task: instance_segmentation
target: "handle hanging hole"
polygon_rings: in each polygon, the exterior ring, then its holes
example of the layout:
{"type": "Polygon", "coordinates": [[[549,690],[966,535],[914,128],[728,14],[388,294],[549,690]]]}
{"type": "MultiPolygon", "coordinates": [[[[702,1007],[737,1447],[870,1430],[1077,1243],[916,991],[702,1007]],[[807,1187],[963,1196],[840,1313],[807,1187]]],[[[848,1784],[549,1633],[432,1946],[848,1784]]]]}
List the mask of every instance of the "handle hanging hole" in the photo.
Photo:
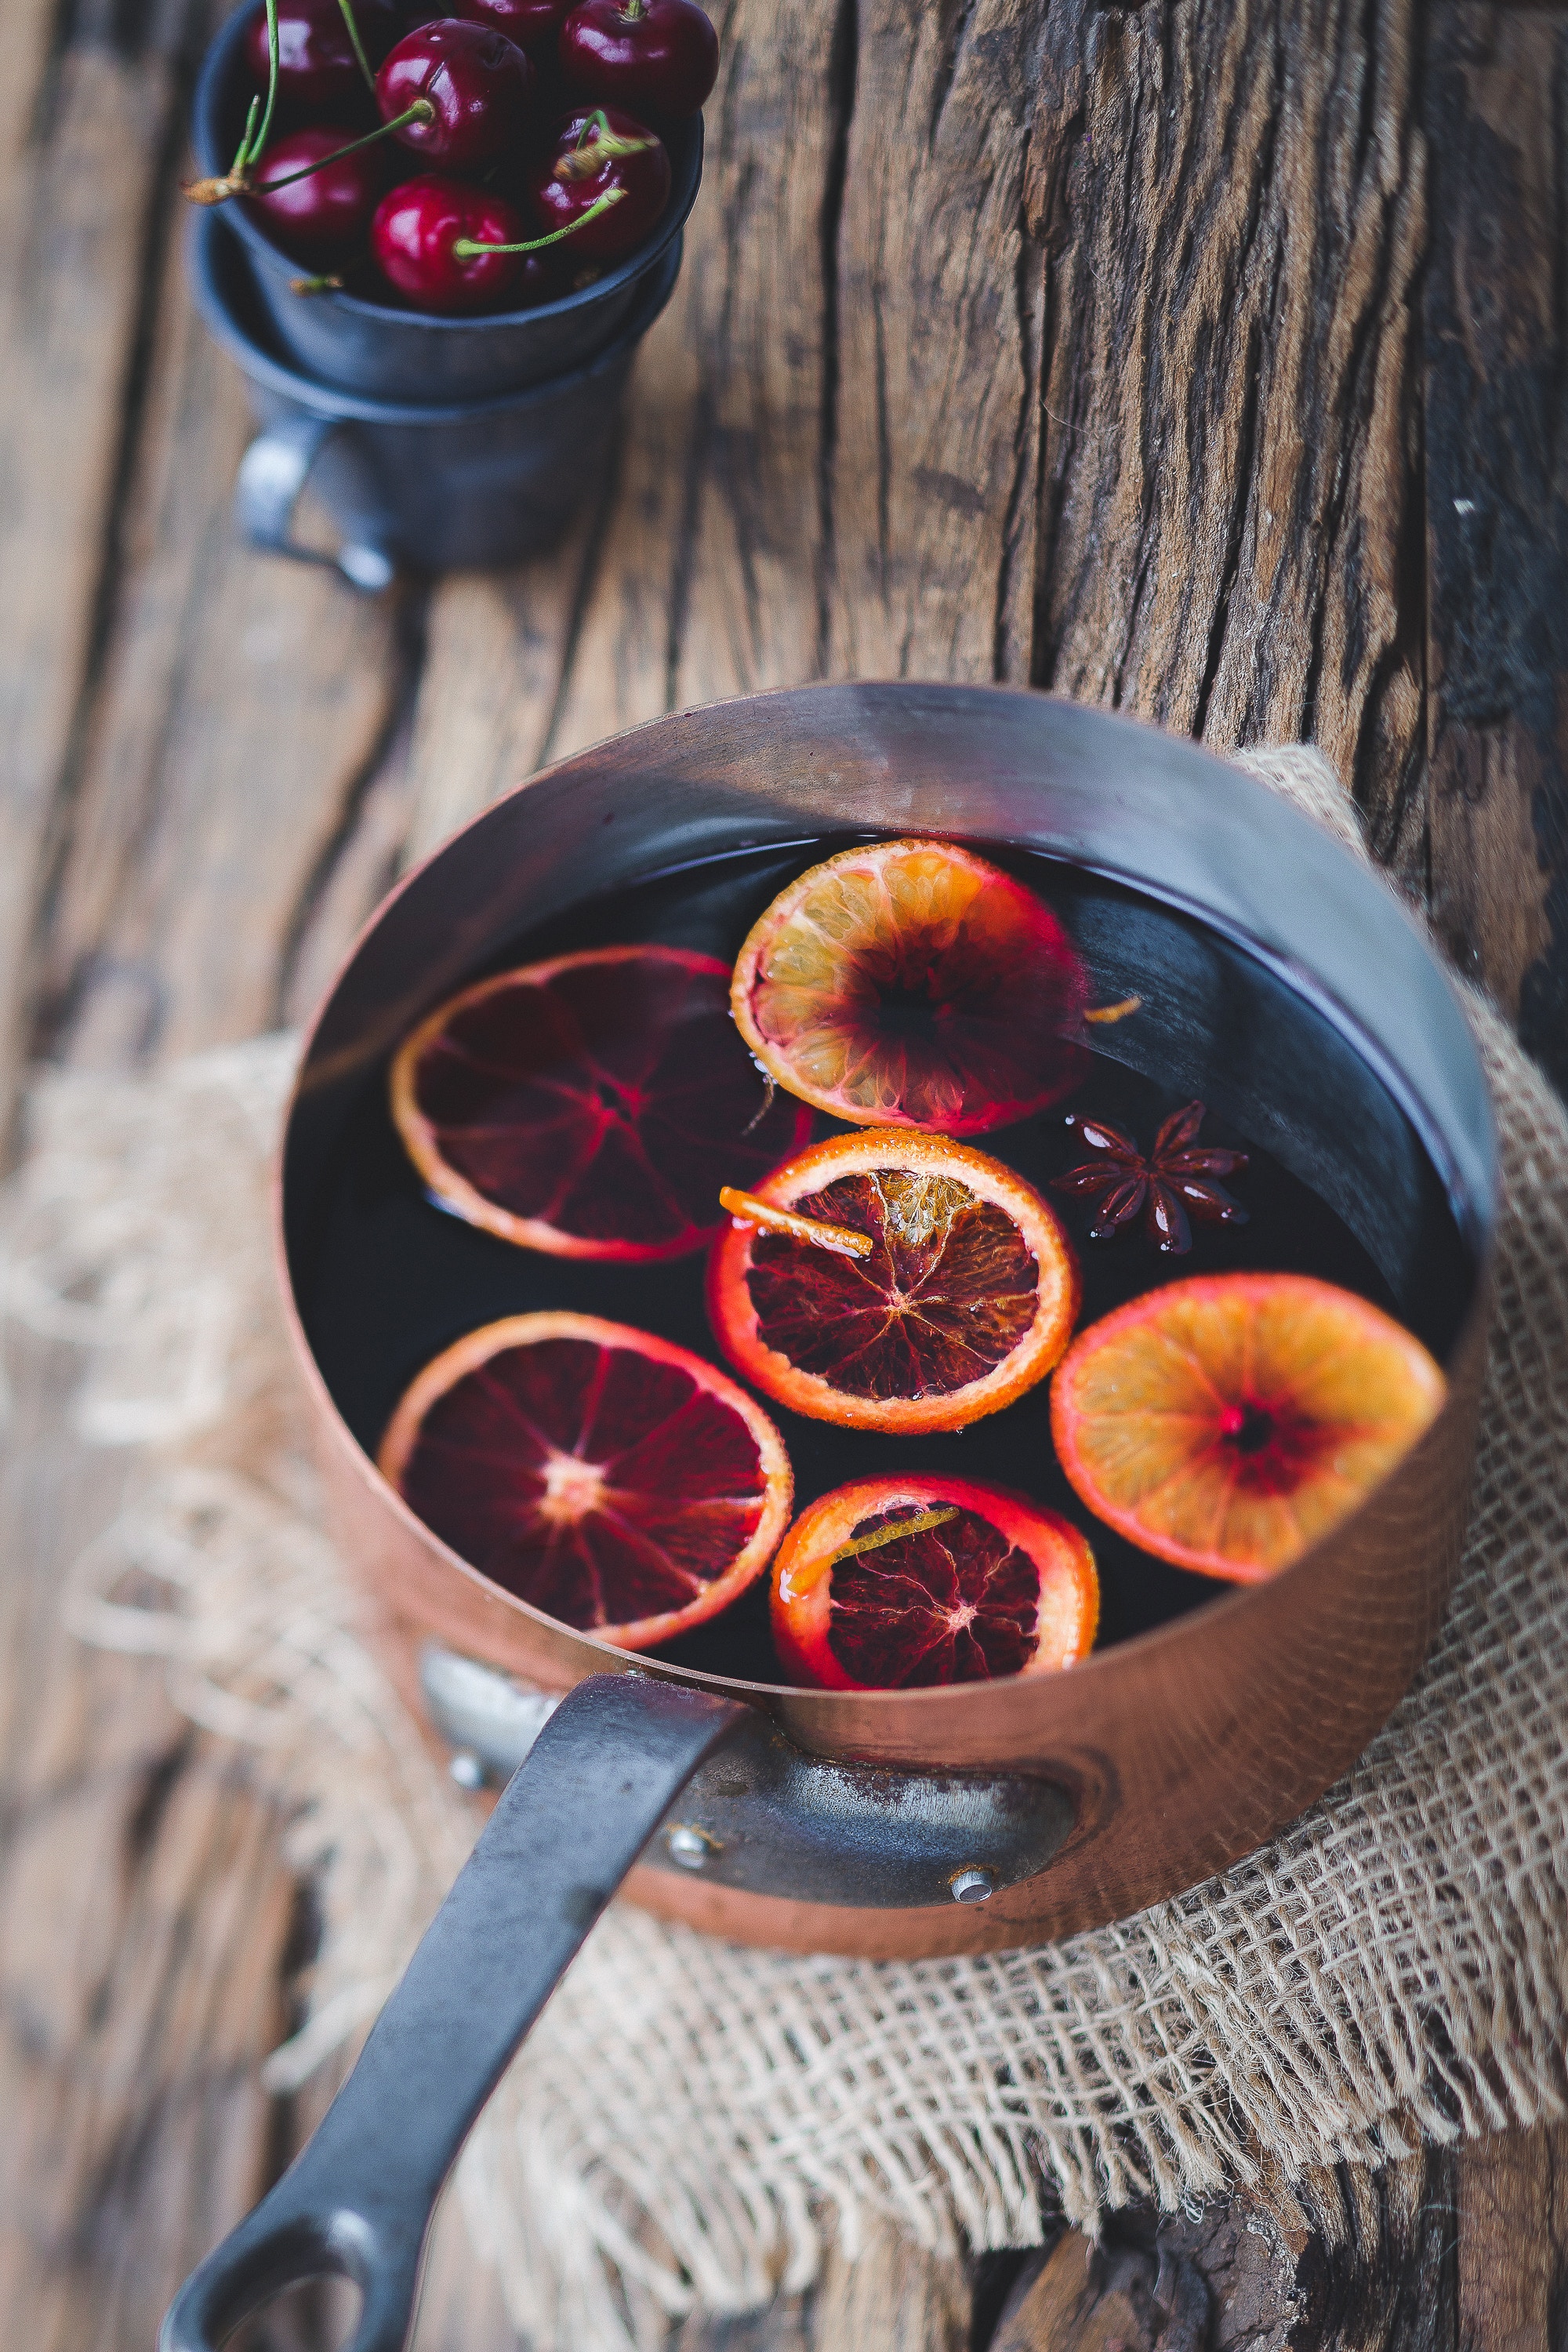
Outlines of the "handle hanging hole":
{"type": "Polygon", "coordinates": [[[271,2352],[271,2347],[299,2345],[315,2347],[315,2352],[351,2352],[359,2326],[364,2299],[359,2286],[343,2275],[326,2273],[290,2283],[253,2311],[227,2344],[224,2352],[271,2352]]]}

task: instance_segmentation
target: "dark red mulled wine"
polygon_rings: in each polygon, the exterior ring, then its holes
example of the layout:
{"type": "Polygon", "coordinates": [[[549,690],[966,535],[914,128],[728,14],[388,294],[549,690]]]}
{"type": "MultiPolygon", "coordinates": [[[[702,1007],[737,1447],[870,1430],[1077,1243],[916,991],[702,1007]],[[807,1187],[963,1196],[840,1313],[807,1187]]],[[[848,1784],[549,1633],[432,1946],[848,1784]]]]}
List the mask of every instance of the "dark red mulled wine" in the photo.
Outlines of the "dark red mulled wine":
{"type": "MultiPolygon", "coordinates": [[[[1257,960],[1188,917],[1124,887],[1032,853],[974,844],[1046,899],[1079,946],[1100,1004],[1137,995],[1139,1011],[1095,1030],[1083,1084],[1056,1108],[983,1137],[984,1148],[1039,1187],[1063,1217],[1082,1261],[1082,1327],[1159,1285],[1196,1274],[1252,1271],[1313,1275],[1364,1297],[1400,1318],[1444,1362],[1467,1305],[1466,1259],[1441,1183],[1403,1109],[1329,1020],[1257,960]],[[1206,1105],[1203,1142],[1247,1153],[1247,1168],[1226,1181],[1247,1222],[1192,1224],[1190,1253],[1162,1255],[1138,1219],[1105,1243],[1089,1240],[1099,1196],[1065,1196],[1051,1181],[1084,1160],[1083,1121],[1105,1119],[1149,1152],[1163,1121],[1197,1097],[1206,1105]]],[[[705,1316],[701,1255],[645,1265],[556,1258],[513,1247],[449,1215],[428,1198],[389,1118],[384,1063],[366,1074],[315,1185],[295,1194],[289,1240],[300,1311],[312,1352],[354,1437],[373,1455],[393,1409],[416,1372],[458,1335],[505,1315],[562,1307],[634,1325],[721,1362],[705,1316]]],[[[1100,1567],[1102,1648],[1215,1600],[1226,1587],[1162,1563],[1086,1515],[1052,1452],[1048,1381],[963,1433],[903,1438],[847,1429],[773,1409],[795,1466],[796,1511],[851,1479],[934,1469],[1018,1490],[1086,1528],[1100,1567]]],[[[816,841],[719,856],[666,871],[517,937],[465,978],[574,950],[648,940],[733,960],[751,924],[786,882],[846,841],[816,841]]],[[[726,1613],[656,1654],[712,1673],[777,1682],[764,1578],[726,1613]]],[[[817,1114],[815,1135],[843,1131],[817,1114]]]]}

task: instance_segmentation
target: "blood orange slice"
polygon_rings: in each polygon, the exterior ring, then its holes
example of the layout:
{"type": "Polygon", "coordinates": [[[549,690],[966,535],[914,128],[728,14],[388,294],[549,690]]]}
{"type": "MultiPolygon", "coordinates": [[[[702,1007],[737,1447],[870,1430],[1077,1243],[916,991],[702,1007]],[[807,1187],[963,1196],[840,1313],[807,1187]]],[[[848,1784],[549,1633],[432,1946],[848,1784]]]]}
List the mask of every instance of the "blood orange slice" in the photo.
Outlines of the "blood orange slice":
{"type": "Polygon", "coordinates": [[[1093,1554],[1083,1536],[1062,1517],[999,1489],[969,1482],[917,1475],[868,1479],[837,1489],[812,1505],[793,1526],[778,1552],[771,1584],[774,1642],[784,1671],[811,1685],[844,1689],[922,1687],[1060,1670],[1084,1657],[1092,1645],[1099,1616],[1099,1581],[1093,1554]]]}
{"type": "Polygon", "coordinates": [[[729,1360],[767,1394],[801,1413],[843,1425],[907,1433],[955,1429],[1004,1407],[1045,1376],[1065,1349],[1080,1302],[1079,1265],[1060,1221],[1033,1188],[1000,1162],[948,1138],[896,1130],[830,1138],[787,1162],[754,1189],[758,1202],[837,1230],[826,1246],[736,1217],[713,1247],[709,1276],[710,1318],[729,1360]],[[842,1242],[858,1234],[871,1243],[866,1255],[851,1255],[842,1242]]]}
{"type": "Polygon", "coordinates": [[[749,934],[736,964],[731,998],[738,1028],[760,1063],[787,1090],[850,1123],[936,1129],[951,1135],[980,1134],[1054,1103],[1079,1082],[1086,1064],[1077,1039],[1088,988],[1081,961],[1053,913],[1028,889],[963,846],[940,841],[893,840],[840,853],[800,877],[773,901],[749,934]]]}
{"type": "Polygon", "coordinates": [[[1053,1439],[1064,1471],[1089,1510],[1146,1550],[1184,1568],[1240,1582],[1259,1581],[1284,1568],[1355,1508],[1431,1424],[1445,1400],[1445,1375],[1420,1342],[1371,1303],[1319,1279],[1292,1276],[1237,1274],[1179,1281],[1132,1301],[1080,1334],[1056,1373],[1052,1394],[1053,1439]]]}
{"type": "Polygon", "coordinates": [[[634,1328],[572,1312],[542,1312],[505,1318],[463,1337],[426,1367],[396,1407],[379,1450],[379,1467],[425,1524],[473,1567],[545,1613],[626,1649],[647,1649],[716,1614],[765,1568],[788,1521],[794,1482],[784,1442],[764,1412],[727,1377],[687,1350],[634,1328]]]}
{"type": "Polygon", "coordinates": [[[426,1183],[445,1206],[506,1240],[556,1255],[648,1260],[698,1249],[713,1233],[715,1181],[746,1184],[805,1139],[810,1114],[795,1102],[770,1102],[729,1018],[727,968],[716,959],[668,946],[608,947],[560,957],[478,982],[440,1006],[405,1041],[391,1067],[393,1119],[426,1183]]]}

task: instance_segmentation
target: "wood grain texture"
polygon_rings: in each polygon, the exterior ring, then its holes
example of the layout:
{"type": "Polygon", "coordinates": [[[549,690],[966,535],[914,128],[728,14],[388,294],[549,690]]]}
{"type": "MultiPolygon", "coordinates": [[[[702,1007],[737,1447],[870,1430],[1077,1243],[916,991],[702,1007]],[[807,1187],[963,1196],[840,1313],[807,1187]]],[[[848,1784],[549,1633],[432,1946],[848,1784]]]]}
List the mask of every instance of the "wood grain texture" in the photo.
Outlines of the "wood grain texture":
{"type": "Polygon", "coordinates": [[[1289,2267],[1289,2292],[1281,2305],[1292,2315],[1289,2343],[1330,2352],[1445,2352],[1454,2345],[1455,2299],[1452,2158],[1441,2150],[1394,2158],[1376,2173],[1343,2168],[1243,2204],[1245,2217],[1276,2234],[1289,2267]]]}
{"type": "Polygon", "coordinates": [[[836,362],[829,472],[831,541],[826,675],[1026,680],[1030,667],[1038,423],[1040,254],[1026,223],[1025,194],[1037,49],[1047,13],[1027,0],[863,1],[857,13],[853,112],[834,248],[836,362]]]}
{"type": "Polygon", "coordinates": [[[1422,751],[1419,499],[1415,408],[1415,302],[1425,231],[1425,155],[1417,121],[1413,0],[1177,1],[1167,6],[1053,10],[1038,129],[1038,227],[1047,250],[1042,515],[1034,677],[1064,692],[1124,708],[1225,747],[1267,740],[1314,739],[1357,787],[1383,855],[1424,879],[1416,789],[1422,751]]]}
{"type": "Polygon", "coordinates": [[[551,734],[575,611],[595,555],[596,514],[579,522],[569,546],[551,558],[504,575],[456,575],[437,584],[432,598],[409,756],[410,803],[398,854],[405,865],[416,863],[461,824],[542,765],[551,734]]]}
{"type": "Polygon", "coordinates": [[[1432,256],[1426,293],[1430,811],[1435,918],[1459,967],[1483,981],[1561,1087],[1568,1088],[1568,324],[1563,294],[1568,256],[1568,19],[1479,5],[1436,7],[1428,34],[1427,116],[1434,149],[1432,256]]]}
{"type": "Polygon", "coordinates": [[[195,1732],[167,1701],[159,1666],[83,1651],[58,1622],[60,1581],[74,1555],[115,1513],[126,1473],[112,1449],[86,1454],[61,1428],[79,1366],[68,1349],[8,1334],[5,1365],[14,1405],[0,1485],[14,1565],[0,1585],[0,2335],[31,2352],[123,2352],[151,2344],[162,2309],[184,2272],[268,2177],[272,2120],[255,2070],[285,2023],[279,1988],[299,1891],[278,1850],[283,1822],[252,1781],[244,1752],[195,1732]]]}
{"type": "Polygon", "coordinates": [[[1485,2139],[1466,2149],[1458,2160],[1456,2252],[1458,2339],[1463,2352],[1561,2352],[1568,2310],[1568,2129],[1556,2126],[1485,2139]]]}
{"type": "MultiPolygon", "coordinates": [[[[157,317],[157,357],[127,503],[113,640],[87,714],[69,834],[50,901],[35,984],[38,1044],[79,1062],[115,1066],[254,1034],[278,1020],[299,942],[385,753],[405,696],[396,604],[346,595],[326,570],[286,566],[245,549],[231,524],[228,487],[252,427],[239,380],[195,318],[179,266],[165,273],[157,317]]],[[[384,883],[385,871],[364,875],[357,903],[339,908],[340,944],[345,943],[384,883]]]]}
{"type": "Polygon", "coordinates": [[[852,2352],[852,2347],[880,2352],[967,2352],[971,2303],[968,2266],[959,2261],[943,2258],[910,2242],[888,2221],[863,2215],[853,2242],[831,2246],[811,2301],[811,2341],[815,2352],[852,2352]]]}
{"type": "Polygon", "coordinates": [[[1379,2173],[1328,2172],[1292,2188],[1269,2178],[1194,2214],[1161,2215],[1142,2209],[1108,2215],[1098,2247],[1072,2231],[1047,2255],[1027,2258],[1002,2315],[979,2352],[1067,2352],[1121,2342],[1128,2352],[1458,2352],[1459,2312],[1454,2251],[1454,2173],[1451,2158],[1425,2155],[1394,2160],[1379,2173]]]}
{"type": "Polygon", "coordinates": [[[988,2352],[1204,2352],[1211,2336],[1211,2297],[1206,2281],[1194,2263],[1163,2243],[1152,2248],[1110,2233],[1097,2246],[1074,2229],[1068,2231],[1047,2253],[1027,2263],[998,2325],[988,2352]]]}
{"type": "Polygon", "coordinates": [[[27,950],[62,797],[70,795],[80,706],[101,645],[104,601],[143,290],[142,264],[174,90],[168,58],[154,51],[126,56],[96,40],[51,58],[52,25],[41,7],[16,9],[16,72],[0,115],[0,347],[6,353],[0,391],[0,1057],[14,1075],[26,1024],[27,950]]]}

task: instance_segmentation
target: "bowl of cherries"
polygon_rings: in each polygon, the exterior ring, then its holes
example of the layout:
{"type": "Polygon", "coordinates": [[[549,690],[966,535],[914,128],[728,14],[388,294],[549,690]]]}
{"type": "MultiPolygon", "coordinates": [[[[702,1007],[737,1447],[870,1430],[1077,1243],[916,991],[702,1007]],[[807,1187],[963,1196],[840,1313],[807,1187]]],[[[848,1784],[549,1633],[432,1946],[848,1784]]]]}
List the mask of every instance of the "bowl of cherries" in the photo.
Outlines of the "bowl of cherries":
{"type": "Polygon", "coordinates": [[[718,38],[697,0],[458,0],[461,14],[435,15],[426,0],[248,0],[215,37],[199,79],[194,131],[202,177],[186,189],[196,203],[222,206],[282,355],[321,383],[381,400],[434,404],[490,400],[569,374],[603,352],[639,313],[651,278],[669,270],[701,174],[701,108],[718,72],[718,38]]]}

